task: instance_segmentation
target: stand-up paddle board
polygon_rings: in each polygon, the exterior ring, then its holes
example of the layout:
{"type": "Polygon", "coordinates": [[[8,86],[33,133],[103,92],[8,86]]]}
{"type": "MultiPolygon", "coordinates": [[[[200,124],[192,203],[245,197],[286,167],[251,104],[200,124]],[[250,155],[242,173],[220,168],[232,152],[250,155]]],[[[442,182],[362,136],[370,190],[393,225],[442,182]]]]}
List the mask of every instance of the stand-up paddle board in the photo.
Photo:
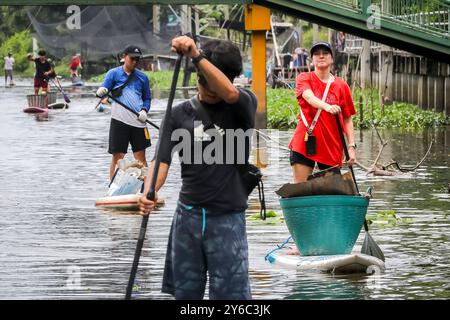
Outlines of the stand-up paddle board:
{"type": "Polygon", "coordinates": [[[270,253],[266,256],[266,260],[275,266],[292,269],[301,270],[315,270],[336,273],[370,273],[383,272],[385,269],[385,263],[381,260],[375,257],[359,253],[338,255],[310,256],[290,255],[285,252],[287,251],[278,251],[276,252],[270,253]]]}
{"type": "Polygon", "coordinates": [[[69,107],[69,104],[65,102],[60,102],[58,103],[53,103],[48,105],[48,108],[51,109],[65,109],[69,107]]]}
{"type": "Polygon", "coordinates": [[[34,106],[32,107],[28,107],[24,109],[23,108],[23,112],[28,113],[45,113],[47,112],[48,114],[48,109],[46,108],[34,107],[34,106]]]}

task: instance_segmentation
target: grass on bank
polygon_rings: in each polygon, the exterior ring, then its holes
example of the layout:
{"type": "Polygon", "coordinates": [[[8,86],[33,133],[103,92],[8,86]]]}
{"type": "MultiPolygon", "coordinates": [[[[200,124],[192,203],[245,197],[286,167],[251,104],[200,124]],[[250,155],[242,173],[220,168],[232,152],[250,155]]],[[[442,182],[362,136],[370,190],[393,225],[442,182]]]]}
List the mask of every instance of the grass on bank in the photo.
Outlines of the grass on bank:
{"type": "MultiPolygon", "coordinates": [[[[353,96],[355,107],[358,113],[353,119],[356,128],[369,128],[374,126],[382,128],[396,128],[413,129],[438,126],[442,126],[450,124],[450,118],[443,113],[440,113],[429,110],[424,110],[415,105],[401,102],[394,102],[390,105],[385,105],[382,113],[378,97],[378,89],[367,89],[363,92],[355,90],[353,96]],[[363,118],[362,123],[359,114],[359,97],[363,95],[363,118]],[[369,96],[372,95],[372,100],[369,96]]],[[[268,117],[268,128],[281,129],[295,128],[298,122],[299,107],[293,89],[283,89],[267,89],[267,95],[268,117]]]]}

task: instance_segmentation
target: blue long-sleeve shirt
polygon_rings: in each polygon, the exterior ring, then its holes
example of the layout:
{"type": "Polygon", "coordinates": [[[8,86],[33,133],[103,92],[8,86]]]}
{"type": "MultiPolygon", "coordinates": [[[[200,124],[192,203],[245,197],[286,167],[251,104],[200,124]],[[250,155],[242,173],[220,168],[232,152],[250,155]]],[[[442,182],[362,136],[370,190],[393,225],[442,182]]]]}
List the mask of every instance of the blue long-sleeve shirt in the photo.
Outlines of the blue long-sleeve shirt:
{"type": "MultiPolygon", "coordinates": [[[[116,99],[132,109],[136,112],[140,112],[143,108],[148,112],[151,106],[151,97],[150,84],[147,76],[141,71],[136,69],[130,81],[123,90],[121,96],[116,99]]],[[[123,85],[127,81],[128,77],[123,68],[123,66],[119,66],[108,71],[104,80],[102,86],[107,88],[110,91],[123,85]]],[[[147,125],[139,121],[136,115],[119,105],[115,104],[112,109],[111,116],[114,119],[135,127],[144,127],[147,125]]]]}

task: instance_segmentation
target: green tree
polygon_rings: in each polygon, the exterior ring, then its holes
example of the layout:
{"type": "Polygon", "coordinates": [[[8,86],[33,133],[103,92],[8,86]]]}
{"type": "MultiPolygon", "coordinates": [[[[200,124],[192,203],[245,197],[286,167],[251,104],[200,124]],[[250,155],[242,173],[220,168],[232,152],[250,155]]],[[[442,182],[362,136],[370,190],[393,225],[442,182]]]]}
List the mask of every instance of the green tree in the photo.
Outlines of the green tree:
{"type": "Polygon", "coordinates": [[[32,67],[26,56],[32,49],[32,39],[29,31],[25,30],[17,33],[7,39],[0,47],[0,52],[1,62],[8,53],[12,53],[15,60],[15,64],[14,68],[17,72],[21,73],[32,67]]]}
{"type": "Polygon", "coordinates": [[[26,12],[25,6],[0,6],[0,43],[5,42],[5,40],[14,34],[19,31],[25,30],[30,24],[30,22],[26,12]]]}

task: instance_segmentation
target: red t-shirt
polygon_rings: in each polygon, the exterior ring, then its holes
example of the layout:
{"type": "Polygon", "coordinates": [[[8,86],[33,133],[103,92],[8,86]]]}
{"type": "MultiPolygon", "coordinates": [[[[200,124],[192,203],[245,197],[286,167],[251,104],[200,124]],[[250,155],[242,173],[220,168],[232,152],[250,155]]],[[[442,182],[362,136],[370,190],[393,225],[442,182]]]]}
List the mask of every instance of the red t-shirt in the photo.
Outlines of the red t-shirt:
{"type": "MultiPolygon", "coordinates": [[[[306,128],[299,113],[299,121],[289,146],[290,149],[299,153],[317,162],[331,166],[342,165],[343,152],[343,148],[335,117],[336,116],[323,110],[320,115],[312,134],[316,136],[316,154],[313,156],[306,156],[305,138],[306,128]]],[[[319,109],[313,107],[301,96],[306,89],[311,89],[316,97],[321,100],[326,87],[326,83],[320,80],[314,72],[306,72],[298,75],[296,79],[296,96],[299,104],[308,124],[310,126],[316,114],[319,109]]],[[[335,104],[341,106],[342,112],[339,116],[343,130],[345,130],[342,117],[347,118],[357,113],[356,112],[353,102],[350,89],[346,82],[335,76],[335,80],[331,83],[327,97],[325,102],[331,105],[335,104]]]]}
{"type": "Polygon", "coordinates": [[[80,58],[77,56],[73,56],[75,57],[72,57],[71,63],[69,65],[71,69],[76,69],[81,63],[80,58]]]}

